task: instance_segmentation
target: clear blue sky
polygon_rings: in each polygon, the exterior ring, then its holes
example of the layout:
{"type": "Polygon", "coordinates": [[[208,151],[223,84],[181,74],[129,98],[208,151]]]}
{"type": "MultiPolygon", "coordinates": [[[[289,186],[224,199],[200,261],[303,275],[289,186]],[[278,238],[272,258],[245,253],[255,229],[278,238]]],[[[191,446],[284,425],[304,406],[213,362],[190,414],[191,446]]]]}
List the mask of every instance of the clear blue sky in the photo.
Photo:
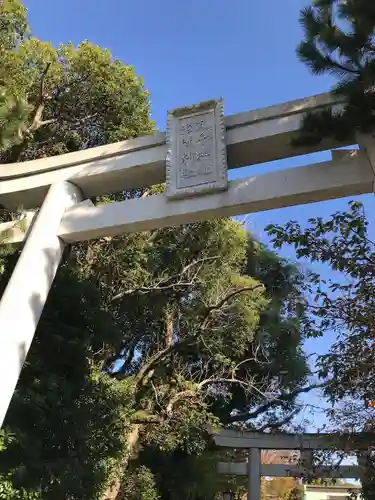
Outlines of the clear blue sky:
{"type": "MultiPolygon", "coordinates": [[[[28,0],[24,3],[29,9],[29,17],[34,35],[57,44],[70,41],[77,43],[87,39],[111,50],[114,56],[135,67],[138,74],[144,78],[146,86],[151,92],[153,118],[162,131],[165,127],[165,117],[168,109],[199,102],[205,99],[224,97],[226,115],[240,112],[327,91],[331,82],[328,78],[311,76],[306,68],[295,57],[295,47],[302,37],[298,20],[300,8],[311,2],[304,0],[192,0],[188,1],[168,0],[156,2],[152,0],[135,1],[123,0],[67,0],[60,2],[49,0],[28,0]]],[[[281,223],[293,219],[305,222],[309,216],[326,215],[346,207],[348,199],[256,214],[250,217],[249,228],[265,241],[263,230],[268,223],[281,223]]],[[[329,159],[327,152],[308,157],[285,160],[268,165],[251,167],[230,174],[237,177],[329,159]]],[[[307,344],[309,349],[324,351],[331,337],[307,344]]],[[[362,197],[369,215],[374,212],[375,202],[373,195],[362,197]]],[[[293,257],[291,249],[285,251],[286,255],[293,257]]]]}

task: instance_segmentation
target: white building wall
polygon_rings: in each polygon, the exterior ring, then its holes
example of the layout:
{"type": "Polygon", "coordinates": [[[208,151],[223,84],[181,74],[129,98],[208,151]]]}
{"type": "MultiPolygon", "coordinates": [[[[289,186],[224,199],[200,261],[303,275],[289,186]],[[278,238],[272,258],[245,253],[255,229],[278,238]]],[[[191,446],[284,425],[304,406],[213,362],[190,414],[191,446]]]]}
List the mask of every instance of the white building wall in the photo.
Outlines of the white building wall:
{"type": "Polygon", "coordinates": [[[309,488],[305,486],[304,489],[304,500],[329,500],[330,497],[340,497],[344,500],[346,498],[350,496],[351,492],[344,488],[330,487],[324,488],[322,487],[315,490],[309,488]]]}

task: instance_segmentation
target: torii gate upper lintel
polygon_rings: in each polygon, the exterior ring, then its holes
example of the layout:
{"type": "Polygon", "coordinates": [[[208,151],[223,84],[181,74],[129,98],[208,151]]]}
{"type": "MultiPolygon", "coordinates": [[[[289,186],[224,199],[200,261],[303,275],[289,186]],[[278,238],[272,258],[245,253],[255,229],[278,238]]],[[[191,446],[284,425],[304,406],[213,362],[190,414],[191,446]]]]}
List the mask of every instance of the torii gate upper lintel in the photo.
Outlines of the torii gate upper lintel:
{"type": "Polygon", "coordinates": [[[299,129],[303,113],[327,106],[341,106],[340,102],[334,102],[328,93],[224,118],[222,101],[207,101],[197,105],[175,110],[168,114],[167,134],[161,133],[59,156],[20,163],[0,166],[0,203],[9,209],[42,207],[37,217],[31,212],[25,212],[24,222],[30,230],[22,231],[12,223],[0,224],[0,234],[8,231],[3,242],[18,243],[26,239],[26,243],[0,304],[0,427],[3,421],[55,275],[66,243],[205,220],[217,216],[230,216],[373,192],[375,158],[374,137],[360,137],[360,151],[336,151],[331,161],[254,176],[228,182],[227,168],[231,169],[349,145],[326,141],[318,145],[304,148],[292,148],[290,139],[299,129]],[[166,195],[157,195],[100,206],[93,206],[90,197],[137,187],[145,187],[166,181],[166,195]]]}

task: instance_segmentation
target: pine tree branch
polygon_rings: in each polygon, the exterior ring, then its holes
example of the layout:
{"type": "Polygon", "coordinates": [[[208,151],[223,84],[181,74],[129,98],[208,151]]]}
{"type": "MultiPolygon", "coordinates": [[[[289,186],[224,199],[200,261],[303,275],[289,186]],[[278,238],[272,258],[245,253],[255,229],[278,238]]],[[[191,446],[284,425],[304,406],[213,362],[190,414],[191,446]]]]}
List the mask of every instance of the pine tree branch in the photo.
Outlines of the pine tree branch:
{"type": "Polygon", "coordinates": [[[332,62],[332,64],[336,66],[340,69],[345,72],[348,72],[354,74],[358,76],[361,74],[361,70],[359,69],[354,69],[344,65],[336,60],[335,60],[330,57],[330,59],[332,62]]]}

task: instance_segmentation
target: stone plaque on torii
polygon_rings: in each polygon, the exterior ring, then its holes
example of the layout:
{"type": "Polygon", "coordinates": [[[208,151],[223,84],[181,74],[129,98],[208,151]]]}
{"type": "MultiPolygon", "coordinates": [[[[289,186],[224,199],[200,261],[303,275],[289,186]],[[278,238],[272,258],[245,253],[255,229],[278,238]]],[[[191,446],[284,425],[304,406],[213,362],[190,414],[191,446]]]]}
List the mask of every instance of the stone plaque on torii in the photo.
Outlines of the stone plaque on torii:
{"type": "Polygon", "coordinates": [[[168,112],[166,138],[167,145],[166,170],[166,195],[168,199],[183,198],[225,190],[228,188],[227,167],[227,155],[225,139],[225,129],[223,103],[222,99],[203,102],[197,105],[181,108],[168,112]]]}

